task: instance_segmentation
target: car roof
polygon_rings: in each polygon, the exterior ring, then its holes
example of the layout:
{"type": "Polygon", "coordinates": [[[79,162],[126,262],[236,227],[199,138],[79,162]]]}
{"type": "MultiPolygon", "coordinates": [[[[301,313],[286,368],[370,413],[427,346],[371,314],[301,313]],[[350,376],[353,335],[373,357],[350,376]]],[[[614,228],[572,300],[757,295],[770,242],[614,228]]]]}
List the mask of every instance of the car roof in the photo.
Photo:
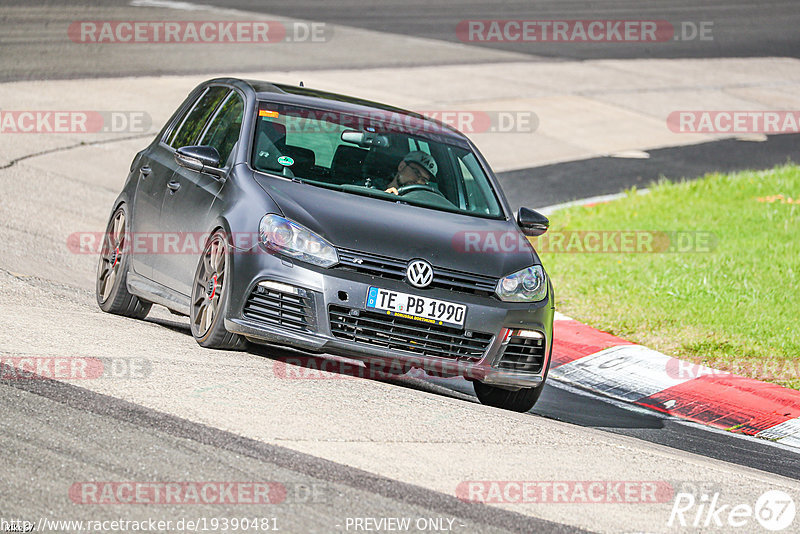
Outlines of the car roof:
{"type": "Polygon", "coordinates": [[[281,103],[322,109],[363,116],[377,110],[405,115],[435,126],[432,130],[443,136],[458,140],[462,143],[467,140],[466,136],[446,123],[425,116],[413,111],[355,97],[305,87],[274,83],[266,81],[245,79],[227,79],[210,80],[231,83],[238,82],[247,86],[256,93],[256,99],[277,101],[281,103]]]}

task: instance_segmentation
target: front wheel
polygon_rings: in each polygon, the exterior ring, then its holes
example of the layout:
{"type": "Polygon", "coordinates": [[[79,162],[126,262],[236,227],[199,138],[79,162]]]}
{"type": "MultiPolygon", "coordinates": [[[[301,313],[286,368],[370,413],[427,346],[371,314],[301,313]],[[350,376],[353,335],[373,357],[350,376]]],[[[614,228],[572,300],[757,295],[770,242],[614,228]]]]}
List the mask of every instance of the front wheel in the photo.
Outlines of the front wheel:
{"type": "Polygon", "coordinates": [[[527,412],[535,405],[544,388],[544,383],[534,388],[524,388],[513,391],[485,384],[474,380],[473,385],[476,395],[482,404],[517,412],[527,412]]]}
{"type": "Polygon", "coordinates": [[[200,258],[193,283],[190,311],[190,322],[192,335],[202,347],[216,349],[236,349],[245,347],[245,340],[240,336],[225,330],[224,321],[228,305],[230,288],[228,241],[223,231],[217,231],[210,238],[200,258]]]}

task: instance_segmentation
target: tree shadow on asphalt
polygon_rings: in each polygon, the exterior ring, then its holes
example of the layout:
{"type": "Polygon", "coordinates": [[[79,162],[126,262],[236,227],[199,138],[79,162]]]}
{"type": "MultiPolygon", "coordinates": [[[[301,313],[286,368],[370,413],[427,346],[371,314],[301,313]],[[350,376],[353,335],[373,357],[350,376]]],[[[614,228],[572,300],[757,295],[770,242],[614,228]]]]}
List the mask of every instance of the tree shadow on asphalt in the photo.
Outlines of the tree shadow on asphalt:
{"type": "Polygon", "coordinates": [[[532,412],[548,418],[585,427],[600,428],[609,428],[660,429],[664,427],[664,418],[658,415],[653,415],[617,406],[596,395],[578,393],[550,384],[555,381],[551,378],[546,384],[543,392],[532,412]]]}
{"type": "MultiPolygon", "coordinates": [[[[297,349],[272,345],[262,345],[249,343],[246,349],[248,353],[271,359],[274,363],[276,376],[291,380],[295,379],[320,380],[353,379],[374,380],[409,389],[473,403],[479,403],[473,392],[471,383],[462,378],[445,378],[429,376],[422,371],[415,369],[404,375],[394,375],[370,370],[360,361],[328,354],[313,353],[297,349]]],[[[610,403],[599,397],[570,391],[562,387],[554,387],[549,381],[535,407],[528,413],[584,427],[607,428],[659,429],[664,427],[664,419],[658,416],[630,410],[610,403]]],[[[188,322],[157,317],[149,317],[145,320],[192,338],[188,322]]]]}
{"type": "MultiPolygon", "coordinates": [[[[395,375],[367,370],[359,361],[322,353],[314,353],[292,348],[273,345],[247,344],[246,352],[267,358],[280,363],[305,369],[305,372],[290,371],[288,375],[289,379],[326,379],[326,373],[337,375],[338,378],[375,380],[412,389],[473,402],[478,402],[474,395],[445,387],[428,381],[429,377],[414,371],[409,375],[395,375]]],[[[188,322],[153,316],[145,318],[146,321],[185,335],[192,337],[188,322]]],[[[449,381],[455,379],[436,379],[449,381]]],[[[462,378],[457,380],[466,383],[462,378]]]]}
{"type": "MultiPolygon", "coordinates": [[[[188,322],[181,322],[178,320],[172,320],[159,317],[153,317],[149,316],[144,320],[147,322],[158,325],[173,331],[191,336],[191,330],[188,322]]],[[[180,317],[184,319],[188,319],[181,316],[180,317]]]]}

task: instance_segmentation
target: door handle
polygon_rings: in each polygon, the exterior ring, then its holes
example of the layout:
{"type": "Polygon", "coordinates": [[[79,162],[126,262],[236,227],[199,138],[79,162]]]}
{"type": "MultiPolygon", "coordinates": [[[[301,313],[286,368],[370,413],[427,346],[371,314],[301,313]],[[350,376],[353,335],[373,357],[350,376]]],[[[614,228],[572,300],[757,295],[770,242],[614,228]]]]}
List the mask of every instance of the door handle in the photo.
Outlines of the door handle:
{"type": "Polygon", "coordinates": [[[151,167],[147,165],[146,165],[140,168],[140,175],[142,179],[148,178],[147,177],[152,171],[151,167]]]}
{"type": "Polygon", "coordinates": [[[175,192],[180,189],[181,185],[180,182],[176,181],[171,181],[167,183],[167,187],[173,192],[175,192]]]}

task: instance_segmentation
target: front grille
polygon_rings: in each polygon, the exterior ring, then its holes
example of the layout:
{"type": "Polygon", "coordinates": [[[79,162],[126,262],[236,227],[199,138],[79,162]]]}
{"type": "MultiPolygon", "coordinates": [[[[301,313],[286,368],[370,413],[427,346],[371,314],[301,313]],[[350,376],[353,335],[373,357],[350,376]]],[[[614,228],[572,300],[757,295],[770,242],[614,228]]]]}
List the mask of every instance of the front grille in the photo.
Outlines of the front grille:
{"type": "MultiPolygon", "coordinates": [[[[404,280],[406,273],[407,261],[363,252],[344,249],[337,249],[340,267],[373,276],[397,280],[404,280]]],[[[497,278],[445,269],[434,266],[434,277],[430,287],[483,295],[493,294],[497,285],[497,278]]]]}
{"type": "Polygon", "coordinates": [[[295,288],[300,294],[294,294],[258,285],[253,290],[247,300],[243,312],[246,317],[266,323],[301,330],[316,330],[316,320],[313,310],[313,304],[311,296],[303,289],[295,288]]]}
{"type": "Polygon", "coordinates": [[[337,306],[331,306],[329,310],[332,335],[337,338],[390,349],[401,350],[422,355],[458,360],[476,362],[482,358],[493,337],[491,334],[475,332],[468,333],[459,329],[392,317],[387,315],[337,306]]]}
{"type": "Polygon", "coordinates": [[[545,358],[545,340],[523,337],[512,337],[505,350],[498,366],[499,368],[525,372],[540,373],[543,369],[545,358]]]}

